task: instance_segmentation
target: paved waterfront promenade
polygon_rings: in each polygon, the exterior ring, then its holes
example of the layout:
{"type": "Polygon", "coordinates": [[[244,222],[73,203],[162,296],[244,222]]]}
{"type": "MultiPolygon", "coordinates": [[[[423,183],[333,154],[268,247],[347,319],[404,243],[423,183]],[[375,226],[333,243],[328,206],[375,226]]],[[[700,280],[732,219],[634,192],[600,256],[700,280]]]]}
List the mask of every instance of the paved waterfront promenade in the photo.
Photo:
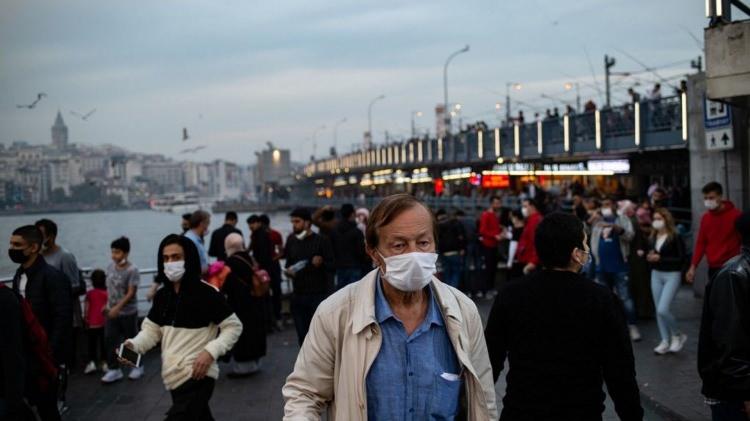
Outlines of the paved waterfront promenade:
{"type": "MultiPolygon", "coordinates": [[[[647,410],[647,420],[684,420],[697,421],[711,418],[700,394],[700,382],[696,372],[697,335],[702,301],[693,298],[691,289],[683,288],[679,293],[673,310],[690,337],[682,354],[659,357],[653,356],[652,349],[659,340],[655,321],[649,321],[642,324],[643,341],[635,345],[638,379],[642,394],[650,402],[644,402],[647,410]]],[[[104,386],[99,383],[99,376],[73,375],[68,398],[71,409],[63,419],[70,421],[117,421],[134,420],[143,421],[162,420],[171,402],[169,394],[164,388],[160,378],[158,350],[153,350],[146,358],[146,376],[137,382],[125,380],[113,385],[104,386]]],[[[288,326],[284,331],[268,336],[268,353],[261,372],[245,379],[227,379],[224,370],[217,384],[211,404],[216,420],[279,420],[284,412],[280,390],[293,365],[298,349],[293,326],[288,326]]],[[[481,301],[479,307],[485,319],[490,309],[490,301],[481,301]]],[[[609,401],[604,420],[616,420],[609,401]]],[[[504,384],[502,380],[497,383],[498,396],[502,395],[504,384]]]]}

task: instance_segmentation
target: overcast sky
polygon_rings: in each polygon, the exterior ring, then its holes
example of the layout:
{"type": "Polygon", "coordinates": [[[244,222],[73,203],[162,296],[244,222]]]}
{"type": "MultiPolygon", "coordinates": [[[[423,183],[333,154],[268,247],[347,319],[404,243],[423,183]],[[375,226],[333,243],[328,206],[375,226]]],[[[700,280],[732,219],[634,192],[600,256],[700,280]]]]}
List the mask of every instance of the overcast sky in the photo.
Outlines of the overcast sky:
{"type": "MultiPolygon", "coordinates": [[[[367,106],[372,97],[387,96],[373,107],[373,127],[376,142],[384,141],[384,130],[395,136],[409,136],[411,111],[424,111],[417,127],[435,132],[434,108],[443,98],[442,67],[447,55],[469,43],[471,52],[456,57],[449,68],[449,101],[463,104],[464,122],[480,119],[497,123],[496,101],[504,102],[505,83],[522,82],[522,90],[513,92],[527,115],[558,104],[540,97],[543,92],[572,102],[576,95],[563,89],[564,82],[579,81],[584,102],[591,97],[599,105],[604,98],[594,87],[603,88],[603,54],[617,57],[616,71],[642,71],[642,64],[659,68],[660,78],[689,73],[689,61],[702,53],[692,35],[701,39],[705,23],[703,0],[609,0],[353,1],[349,0],[241,1],[57,1],[3,0],[0,25],[0,142],[23,140],[33,143],[50,143],[50,127],[59,108],[69,128],[71,142],[117,144],[131,150],[199,160],[220,158],[242,163],[255,162],[254,153],[269,141],[292,150],[292,159],[306,162],[312,151],[312,137],[317,127],[318,156],[325,154],[333,143],[333,126],[345,117],[347,121],[338,127],[339,150],[347,153],[367,129],[367,106]],[[16,104],[31,103],[39,91],[49,94],[34,110],[16,109],[16,104]],[[179,155],[181,149],[205,144],[208,148],[195,155],[179,155]],[[70,112],[85,113],[94,108],[98,111],[85,123],[70,112]],[[187,126],[191,139],[181,140],[182,128],[187,126]]],[[[615,101],[625,101],[624,90],[639,80],[616,78],[615,101]]],[[[644,92],[657,75],[643,72],[638,90],[644,92]]]]}

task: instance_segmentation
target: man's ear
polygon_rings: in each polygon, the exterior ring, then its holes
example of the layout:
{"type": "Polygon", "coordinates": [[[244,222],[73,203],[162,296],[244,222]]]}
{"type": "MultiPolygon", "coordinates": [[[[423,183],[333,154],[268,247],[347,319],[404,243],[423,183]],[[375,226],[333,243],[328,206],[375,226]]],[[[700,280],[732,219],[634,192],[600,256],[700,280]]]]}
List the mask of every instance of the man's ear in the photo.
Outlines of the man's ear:
{"type": "Polygon", "coordinates": [[[373,249],[367,246],[366,247],[366,251],[372,260],[375,266],[379,268],[385,266],[385,262],[384,261],[378,252],[377,249],[373,249]]]}

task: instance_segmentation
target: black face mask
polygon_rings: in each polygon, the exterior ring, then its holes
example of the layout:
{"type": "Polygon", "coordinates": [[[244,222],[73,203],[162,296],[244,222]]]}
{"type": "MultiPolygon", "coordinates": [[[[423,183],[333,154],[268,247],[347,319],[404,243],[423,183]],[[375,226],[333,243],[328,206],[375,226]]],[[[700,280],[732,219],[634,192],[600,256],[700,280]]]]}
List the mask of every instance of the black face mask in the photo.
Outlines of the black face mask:
{"type": "Polygon", "coordinates": [[[20,249],[10,249],[9,248],[8,253],[10,260],[14,262],[14,263],[21,264],[25,263],[28,259],[28,256],[24,254],[24,250],[20,249]]]}

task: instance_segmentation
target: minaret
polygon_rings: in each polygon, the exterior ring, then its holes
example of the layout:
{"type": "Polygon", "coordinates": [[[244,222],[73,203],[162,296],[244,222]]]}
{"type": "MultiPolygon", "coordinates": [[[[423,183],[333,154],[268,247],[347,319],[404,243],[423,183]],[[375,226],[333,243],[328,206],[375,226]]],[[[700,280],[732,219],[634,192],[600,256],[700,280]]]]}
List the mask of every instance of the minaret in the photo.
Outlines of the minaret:
{"type": "Polygon", "coordinates": [[[68,129],[63,120],[59,109],[54,123],[51,129],[52,137],[52,145],[59,150],[63,150],[67,148],[68,140],[68,129]]]}

